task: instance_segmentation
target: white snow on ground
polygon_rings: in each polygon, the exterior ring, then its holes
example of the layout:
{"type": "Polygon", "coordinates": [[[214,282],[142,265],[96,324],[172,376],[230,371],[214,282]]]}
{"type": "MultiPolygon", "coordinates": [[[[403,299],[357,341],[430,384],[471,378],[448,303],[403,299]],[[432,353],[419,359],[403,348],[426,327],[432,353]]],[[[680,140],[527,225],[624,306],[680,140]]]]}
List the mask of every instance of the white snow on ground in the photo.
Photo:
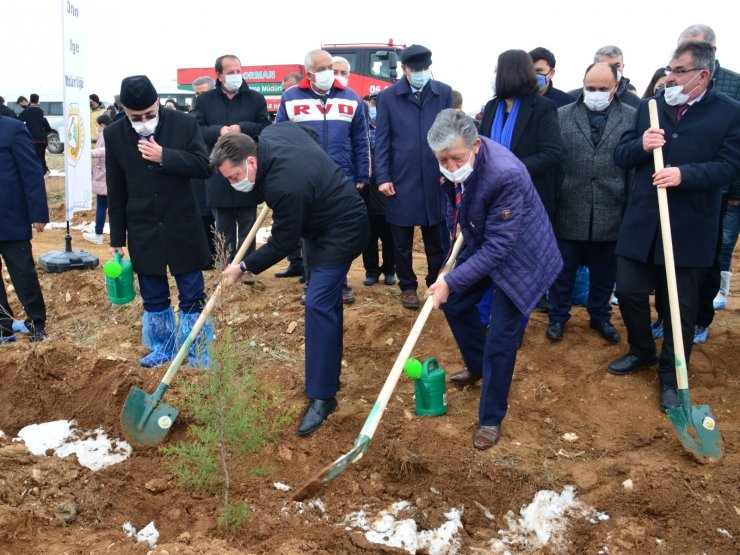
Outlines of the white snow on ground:
{"type": "Polygon", "coordinates": [[[287,485],[280,482],[275,482],[273,485],[275,488],[281,491],[286,492],[290,490],[291,488],[287,485]]]}
{"type": "Polygon", "coordinates": [[[410,502],[402,501],[393,504],[388,510],[381,511],[375,518],[370,518],[364,509],[346,516],[343,523],[347,530],[358,529],[364,531],[366,539],[373,543],[385,545],[402,549],[412,554],[422,550],[430,555],[453,555],[457,553],[461,546],[459,534],[463,527],[461,520],[462,509],[454,508],[443,514],[448,520],[435,530],[418,530],[416,522],[412,519],[399,520],[398,515],[401,511],[410,507],[410,502]]]}
{"type": "Polygon", "coordinates": [[[259,228],[256,237],[256,243],[262,244],[266,243],[271,236],[271,226],[266,226],[268,227],[263,227],[259,228]]]}
{"type": "Polygon", "coordinates": [[[49,172],[49,176],[52,177],[61,177],[65,176],[65,172],[63,171],[58,170],[54,169],[51,169],[49,172]]]}
{"type": "Polygon", "coordinates": [[[159,538],[159,532],[156,528],[153,520],[146,526],[137,532],[133,525],[129,522],[124,523],[122,527],[125,534],[130,537],[135,538],[139,542],[148,542],[149,546],[152,548],[156,546],[159,538]]]}
{"type": "Polygon", "coordinates": [[[608,515],[599,512],[576,499],[575,488],[570,485],[564,487],[562,493],[546,490],[538,491],[530,505],[521,509],[519,518],[511,510],[503,517],[509,529],[498,530],[500,538],[491,541],[490,545],[494,553],[505,553],[513,550],[526,553],[538,551],[546,545],[557,551],[568,552],[568,542],[566,534],[570,518],[587,518],[592,524],[609,519],[608,515]]]}
{"type": "Polygon", "coordinates": [[[1,429],[0,431],[0,439],[5,437],[5,435],[3,431],[1,429]]]}
{"type": "MultiPolygon", "coordinates": [[[[93,233],[95,229],[95,221],[91,222],[83,221],[82,224],[70,225],[70,230],[80,231],[85,232],[93,233]]],[[[44,230],[60,229],[66,229],[66,222],[50,222],[45,225],[44,230]]],[[[110,234],[110,228],[108,223],[104,223],[103,234],[110,234]]]]}
{"type": "Polygon", "coordinates": [[[81,465],[95,471],[121,462],[130,456],[132,449],[128,443],[122,440],[112,440],[107,437],[101,428],[88,432],[77,430],[75,421],[59,420],[40,424],[33,424],[25,427],[18,432],[18,437],[13,441],[23,441],[30,452],[35,455],[42,456],[50,449],[58,456],[63,458],[75,452],[81,465]]]}

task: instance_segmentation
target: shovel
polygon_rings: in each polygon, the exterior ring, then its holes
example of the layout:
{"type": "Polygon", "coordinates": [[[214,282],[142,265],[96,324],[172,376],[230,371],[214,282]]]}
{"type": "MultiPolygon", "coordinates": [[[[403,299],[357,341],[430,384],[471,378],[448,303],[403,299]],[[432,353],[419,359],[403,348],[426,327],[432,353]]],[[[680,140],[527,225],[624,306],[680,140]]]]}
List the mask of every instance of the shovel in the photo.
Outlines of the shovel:
{"type": "MultiPolygon", "coordinates": [[[[723,442],[713,414],[708,405],[691,406],[680,316],[667,195],[666,188],[657,188],[662,238],[664,250],[666,278],[669,300],[678,391],[680,407],[666,409],[667,414],[682,445],[688,450],[701,462],[715,462],[722,457],[723,442]]],[[[650,127],[660,128],[656,101],[652,99],[649,103],[650,127]]],[[[655,170],[660,171],[664,166],[661,148],[653,150],[655,170]]]]}
{"type": "MultiPolygon", "coordinates": [[[[294,500],[299,501],[315,496],[321,486],[327,483],[343,472],[350,466],[364,456],[369,449],[374,434],[379,424],[388,403],[403,370],[405,362],[409,358],[419,336],[433,308],[433,297],[429,296],[426,300],[404,344],[401,349],[379,395],[350,451],[341,456],[325,468],[314,478],[293,495],[294,500]]],[[[452,268],[464,242],[462,233],[459,233],[447,262],[439,275],[446,275],[452,268]]]]}
{"type": "MultiPolygon", "coordinates": [[[[168,370],[153,394],[149,395],[137,387],[132,387],[121,413],[121,421],[125,434],[132,444],[139,446],[155,446],[166,436],[178,415],[180,411],[161,402],[164,395],[210,313],[220,297],[222,286],[221,282],[212,295],[171,364],[168,370]]],[[[233,260],[232,265],[240,263],[254,239],[269,210],[266,203],[233,260]]]]}

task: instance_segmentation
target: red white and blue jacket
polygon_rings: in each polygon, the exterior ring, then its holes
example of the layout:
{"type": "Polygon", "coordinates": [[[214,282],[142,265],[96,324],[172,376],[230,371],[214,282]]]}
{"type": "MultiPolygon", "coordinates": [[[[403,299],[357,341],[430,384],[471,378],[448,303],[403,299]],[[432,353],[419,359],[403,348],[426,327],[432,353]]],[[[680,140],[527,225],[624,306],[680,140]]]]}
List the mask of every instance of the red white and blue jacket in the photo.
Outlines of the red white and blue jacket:
{"type": "Polygon", "coordinates": [[[312,88],[308,78],[304,78],[299,84],[285,91],[281,99],[281,104],[276,117],[276,122],[287,121],[310,127],[318,133],[321,147],[353,183],[369,183],[370,158],[367,122],[362,106],[363,101],[353,90],[345,87],[336,80],[327,94],[320,97],[312,88]]]}

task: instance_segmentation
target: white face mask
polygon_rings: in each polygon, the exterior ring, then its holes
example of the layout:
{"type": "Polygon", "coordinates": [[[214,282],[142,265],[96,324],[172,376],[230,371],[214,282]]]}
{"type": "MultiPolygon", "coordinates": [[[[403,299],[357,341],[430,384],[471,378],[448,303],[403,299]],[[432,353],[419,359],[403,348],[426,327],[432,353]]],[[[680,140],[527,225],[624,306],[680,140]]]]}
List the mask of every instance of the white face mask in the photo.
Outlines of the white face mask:
{"type": "Polygon", "coordinates": [[[332,69],[329,69],[313,73],[315,77],[315,81],[314,83],[317,88],[323,90],[329,90],[333,84],[335,77],[332,69]]]}
{"type": "Polygon", "coordinates": [[[431,78],[431,69],[426,69],[421,71],[409,71],[409,82],[411,86],[417,89],[423,89],[426,84],[431,78]]]}
{"type": "Polygon", "coordinates": [[[348,78],[342,75],[334,75],[335,79],[341,83],[344,87],[347,87],[348,83],[348,78]]]}
{"type": "Polygon", "coordinates": [[[240,88],[243,82],[243,78],[241,74],[230,74],[225,76],[224,86],[228,91],[233,93],[237,92],[240,88]]]}
{"type": "Polygon", "coordinates": [[[622,80],[623,74],[621,70],[617,70],[617,80],[618,82],[622,80]]]}
{"type": "Polygon", "coordinates": [[[251,192],[254,188],[255,182],[248,180],[249,167],[247,165],[244,179],[230,185],[235,189],[240,192],[247,193],[251,192]]]}
{"type": "Polygon", "coordinates": [[[696,78],[697,74],[684,85],[680,84],[665,88],[664,96],[667,104],[671,106],[678,106],[688,103],[690,94],[699,86],[693,88],[689,93],[683,93],[684,88],[696,78]]]}
{"type": "Polygon", "coordinates": [[[453,172],[451,172],[442,166],[439,166],[440,172],[449,180],[454,183],[462,183],[467,180],[467,179],[473,171],[473,168],[471,164],[471,160],[473,156],[472,150],[469,158],[465,165],[462,166],[453,172]]]}
{"type": "Polygon", "coordinates": [[[146,122],[135,122],[130,120],[133,128],[139,135],[147,137],[153,134],[158,124],[158,115],[151,119],[146,122]]]}
{"type": "Polygon", "coordinates": [[[609,105],[611,101],[610,97],[611,93],[610,91],[591,91],[583,90],[584,98],[584,103],[588,109],[595,112],[599,112],[605,110],[609,105]]]}

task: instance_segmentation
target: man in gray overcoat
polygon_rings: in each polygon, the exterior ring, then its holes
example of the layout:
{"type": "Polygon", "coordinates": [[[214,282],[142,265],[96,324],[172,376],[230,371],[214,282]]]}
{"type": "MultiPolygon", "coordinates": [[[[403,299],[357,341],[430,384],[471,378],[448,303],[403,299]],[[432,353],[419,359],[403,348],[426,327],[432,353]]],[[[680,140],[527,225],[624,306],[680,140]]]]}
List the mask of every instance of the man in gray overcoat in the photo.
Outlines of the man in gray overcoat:
{"type": "Polygon", "coordinates": [[[557,111],[565,149],[561,161],[562,180],[557,197],[554,229],[564,266],[550,293],[550,322],[545,335],[552,340],[561,340],[572,304],[572,293],[577,269],[582,259],[586,258],[590,279],[587,307],[590,318],[590,327],[596,330],[606,341],[619,342],[620,335],[611,323],[611,308],[609,301],[616,277],[616,258],[614,250],[624,210],[628,184],[628,173],[615,165],[613,158],[614,149],[636,110],[621,101],[617,95],[618,79],[615,67],[605,62],[596,62],[588,68],[584,77],[584,88],[577,102],[562,107],[557,111]]]}

